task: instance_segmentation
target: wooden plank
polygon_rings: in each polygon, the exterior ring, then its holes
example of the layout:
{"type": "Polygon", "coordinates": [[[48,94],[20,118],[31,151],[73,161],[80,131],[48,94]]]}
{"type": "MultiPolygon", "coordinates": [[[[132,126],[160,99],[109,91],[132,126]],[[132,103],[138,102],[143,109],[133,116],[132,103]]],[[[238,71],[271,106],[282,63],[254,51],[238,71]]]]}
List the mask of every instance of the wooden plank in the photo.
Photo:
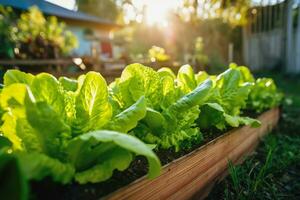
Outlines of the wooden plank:
{"type": "MultiPolygon", "coordinates": [[[[260,130],[258,130],[257,134],[253,134],[249,137],[237,148],[232,152],[230,153],[233,155],[227,155],[234,164],[242,163],[247,155],[251,154],[258,144],[259,143],[259,139],[263,137],[264,135],[268,133],[269,132],[264,130],[269,130],[276,125],[280,115],[279,116],[279,111],[277,108],[277,112],[274,112],[274,116],[271,117],[273,118],[265,118],[266,122],[270,120],[270,124],[264,124],[265,127],[261,127],[260,130]],[[236,150],[240,152],[235,155],[238,157],[233,157],[236,150]],[[277,120],[273,121],[272,119],[276,118],[277,120]]],[[[227,166],[228,162],[228,160],[223,159],[223,163],[219,163],[218,162],[219,168],[221,164],[224,168],[224,172],[220,175],[214,174],[216,175],[214,179],[213,179],[205,185],[204,189],[203,189],[197,193],[196,192],[198,191],[195,191],[196,195],[192,196],[192,199],[203,199],[208,195],[210,191],[213,187],[215,183],[220,181],[228,175],[227,166]]]]}
{"type": "MultiPolygon", "coordinates": [[[[189,199],[198,194],[199,198],[199,191],[212,187],[211,185],[215,183],[226,171],[228,164],[228,159],[235,163],[241,161],[244,155],[248,154],[253,150],[254,150],[260,139],[276,125],[279,118],[279,109],[273,109],[266,112],[259,117],[262,122],[262,126],[259,128],[253,128],[246,126],[233,130],[223,135],[185,156],[174,161],[163,167],[162,174],[155,179],[149,180],[144,177],[121,189],[104,198],[112,200],[119,199],[145,199],[149,200],[154,199],[189,199]]],[[[200,192],[200,196],[205,194],[200,192]]]]}
{"type": "Polygon", "coordinates": [[[76,65],[73,60],[73,58],[65,59],[41,59],[23,60],[18,59],[8,60],[0,60],[0,65],[13,66],[17,65],[21,65],[23,66],[28,65],[32,66],[37,65],[73,65],[75,64],[76,65]]]}

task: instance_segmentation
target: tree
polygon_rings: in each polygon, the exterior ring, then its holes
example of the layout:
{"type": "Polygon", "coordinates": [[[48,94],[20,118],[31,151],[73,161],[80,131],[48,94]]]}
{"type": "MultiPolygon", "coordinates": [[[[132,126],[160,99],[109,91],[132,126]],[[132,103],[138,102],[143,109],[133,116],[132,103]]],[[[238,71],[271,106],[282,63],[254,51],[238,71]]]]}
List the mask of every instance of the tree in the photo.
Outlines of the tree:
{"type": "Polygon", "coordinates": [[[251,0],[183,0],[181,5],[177,12],[181,17],[187,21],[191,21],[195,22],[200,18],[204,19],[215,18],[220,18],[225,21],[233,25],[240,25],[246,23],[247,19],[247,12],[250,5],[251,0]]]}
{"type": "Polygon", "coordinates": [[[0,48],[0,58],[13,58],[13,57],[25,59],[29,59],[56,58],[68,55],[77,45],[77,39],[73,33],[67,30],[64,23],[58,21],[55,16],[44,17],[43,13],[36,7],[30,7],[28,11],[22,12],[18,17],[11,8],[0,7],[0,41],[3,44],[0,48]]]}
{"type": "Polygon", "coordinates": [[[11,7],[4,7],[0,5],[0,50],[0,58],[10,58],[14,57],[14,45],[15,45],[14,41],[12,41],[11,37],[11,33],[12,29],[11,25],[16,19],[16,17],[11,7]]]}
{"type": "Polygon", "coordinates": [[[121,13],[121,8],[117,5],[117,1],[115,0],[76,0],[77,5],[79,10],[96,16],[110,20],[115,21],[117,20],[121,13]]]}

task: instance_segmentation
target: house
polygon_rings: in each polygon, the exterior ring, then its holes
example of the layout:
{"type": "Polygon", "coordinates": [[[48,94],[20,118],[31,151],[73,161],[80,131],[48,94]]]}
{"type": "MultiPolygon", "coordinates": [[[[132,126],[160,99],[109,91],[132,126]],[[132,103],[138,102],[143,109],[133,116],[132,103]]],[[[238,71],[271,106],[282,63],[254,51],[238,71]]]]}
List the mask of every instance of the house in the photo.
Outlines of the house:
{"type": "Polygon", "coordinates": [[[68,29],[72,31],[74,35],[76,35],[79,43],[79,47],[73,51],[74,55],[79,56],[86,56],[101,57],[101,59],[107,59],[114,58],[113,44],[111,38],[113,31],[121,27],[120,26],[111,21],[94,16],[81,12],[67,9],[62,7],[43,0],[0,0],[0,5],[9,6],[17,10],[26,10],[32,6],[36,6],[47,16],[48,15],[56,16],[59,20],[64,22],[68,29]]]}

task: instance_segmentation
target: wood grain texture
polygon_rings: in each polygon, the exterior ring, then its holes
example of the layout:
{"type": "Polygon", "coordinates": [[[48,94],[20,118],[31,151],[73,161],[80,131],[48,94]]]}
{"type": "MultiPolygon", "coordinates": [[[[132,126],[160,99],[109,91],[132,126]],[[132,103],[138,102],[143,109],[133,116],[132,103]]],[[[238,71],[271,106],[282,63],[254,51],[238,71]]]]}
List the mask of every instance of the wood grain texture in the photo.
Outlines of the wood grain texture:
{"type": "Polygon", "coordinates": [[[260,115],[259,119],[262,123],[262,126],[258,128],[253,128],[246,126],[232,130],[201,147],[195,150],[189,154],[174,161],[163,167],[161,175],[153,180],[149,180],[143,177],[107,196],[103,199],[116,200],[123,200],[127,199],[142,200],[155,200],[159,199],[163,200],[168,199],[180,200],[191,199],[201,199],[205,197],[214,183],[224,177],[227,173],[228,161],[230,160],[234,163],[239,163],[243,161],[243,158],[254,150],[262,137],[275,127],[279,119],[280,113],[278,108],[275,108],[260,115]]]}

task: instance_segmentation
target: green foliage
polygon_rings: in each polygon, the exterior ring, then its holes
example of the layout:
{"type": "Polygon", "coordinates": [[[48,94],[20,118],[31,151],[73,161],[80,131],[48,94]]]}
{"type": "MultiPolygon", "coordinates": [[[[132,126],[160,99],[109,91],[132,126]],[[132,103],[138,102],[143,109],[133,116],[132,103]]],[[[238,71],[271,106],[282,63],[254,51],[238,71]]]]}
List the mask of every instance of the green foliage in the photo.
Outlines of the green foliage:
{"type": "Polygon", "coordinates": [[[114,82],[110,86],[112,93],[113,98],[118,102],[121,108],[125,108],[131,105],[138,100],[141,96],[145,96],[147,103],[150,107],[158,108],[160,104],[162,87],[159,74],[152,69],[136,63],[137,64],[132,64],[127,66],[123,71],[121,77],[114,82]]]}
{"type": "Polygon", "coordinates": [[[114,116],[114,117],[110,122],[109,121],[105,127],[107,129],[111,130],[127,132],[136,127],[138,121],[144,118],[146,114],[146,101],[143,95],[138,101],[131,106],[120,113],[114,116]]]}
{"type": "Polygon", "coordinates": [[[197,85],[196,79],[193,68],[189,65],[184,65],[179,69],[177,77],[178,84],[182,92],[185,93],[191,92],[198,84],[197,85]]]}
{"type": "Polygon", "coordinates": [[[27,12],[21,13],[20,17],[17,19],[6,13],[12,12],[11,8],[0,8],[0,26],[3,27],[3,32],[1,33],[1,38],[5,38],[6,43],[9,47],[15,51],[9,55],[4,56],[5,58],[9,57],[28,58],[57,58],[61,56],[66,55],[71,52],[74,48],[78,46],[77,42],[77,38],[71,32],[67,30],[64,23],[58,21],[56,17],[52,16],[45,18],[41,11],[36,7],[31,7],[27,12]]]}
{"type": "Polygon", "coordinates": [[[170,56],[166,54],[165,49],[162,48],[157,46],[152,46],[148,51],[148,56],[152,62],[162,62],[170,60],[170,56]]]}
{"type": "Polygon", "coordinates": [[[118,20],[118,16],[119,18],[122,14],[121,10],[118,6],[116,1],[114,0],[103,0],[99,1],[95,0],[76,0],[77,5],[79,10],[84,12],[89,13],[95,16],[109,20],[114,21],[118,20]]]}
{"type": "Polygon", "coordinates": [[[228,125],[232,127],[237,127],[241,125],[250,125],[253,127],[259,127],[261,123],[257,120],[248,117],[234,116],[227,114],[223,108],[223,107],[216,103],[206,103],[202,108],[201,106],[201,111],[199,119],[197,121],[198,124],[201,128],[208,129],[213,126],[223,131],[226,127],[228,125]]]}
{"type": "Polygon", "coordinates": [[[20,163],[17,159],[15,155],[11,154],[11,142],[6,138],[2,136],[0,136],[0,189],[0,195],[1,199],[25,200],[28,198],[28,185],[22,171],[21,171],[20,167],[20,163]]]}
{"type": "Polygon", "coordinates": [[[259,147],[258,152],[246,160],[243,165],[234,166],[229,163],[229,171],[230,175],[222,184],[217,186],[222,189],[221,194],[216,195],[214,190],[208,199],[215,199],[214,196],[223,196],[223,199],[229,200],[240,199],[246,200],[259,199],[286,199],[287,197],[290,199],[298,199],[298,192],[300,188],[299,181],[299,167],[300,157],[299,150],[300,140],[299,135],[288,135],[289,133],[282,134],[276,133],[265,138],[264,143],[259,147]]]}
{"type": "MultiPolygon", "coordinates": [[[[189,148],[193,142],[201,140],[202,136],[200,129],[208,129],[212,127],[216,127],[222,130],[228,126],[235,127],[242,125],[250,125],[257,128],[261,122],[246,116],[240,116],[242,109],[249,109],[246,104],[250,90],[254,85],[254,79],[249,70],[245,67],[232,64],[228,70],[216,77],[210,76],[205,72],[200,72],[196,75],[191,66],[187,65],[182,66],[179,70],[177,76],[168,68],[161,69],[157,72],[149,68],[139,64],[134,64],[126,67],[123,72],[120,78],[110,85],[111,97],[119,108],[125,108],[144,95],[147,101],[147,111],[145,116],[132,131],[132,133],[147,143],[153,143],[158,145],[158,149],[165,149],[174,148],[176,152],[185,148],[189,148]]],[[[269,105],[269,109],[274,106],[269,105]]]]}
{"type": "Polygon", "coordinates": [[[76,92],[77,95],[75,99],[75,112],[76,114],[72,128],[73,128],[75,132],[83,133],[92,130],[98,130],[109,121],[112,115],[112,108],[108,101],[108,93],[107,89],[106,82],[102,76],[95,72],[89,72],[84,76],[80,76],[78,83],[78,88],[76,92]]]}
{"type": "MultiPolygon", "coordinates": [[[[49,176],[55,181],[65,184],[75,181],[81,184],[102,182],[110,178],[116,170],[123,171],[128,168],[137,155],[145,156],[149,164],[149,177],[153,178],[160,173],[160,161],[151,149],[158,151],[166,149],[177,151],[189,149],[203,140],[202,131],[216,127],[222,130],[228,127],[237,127],[243,125],[259,126],[260,122],[246,116],[241,116],[243,109],[253,109],[246,104],[250,92],[255,86],[255,81],[249,70],[245,67],[231,64],[229,69],[217,76],[211,76],[204,72],[195,73],[190,65],[181,66],[176,76],[168,67],[156,71],[140,64],[131,64],[124,69],[121,76],[108,86],[100,73],[92,72],[82,75],[76,81],[63,77],[57,78],[45,72],[37,75],[28,74],[15,70],[7,71],[4,77],[4,86],[0,93],[0,103],[2,122],[0,129],[3,136],[9,139],[11,145],[10,149],[20,164],[21,170],[27,180],[41,180],[49,176]]],[[[270,108],[278,104],[269,104],[265,106],[270,108]]],[[[274,90],[273,95],[278,91],[274,90]]]]}
{"type": "Polygon", "coordinates": [[[249,8],[251,1],[247,0],[209,0],[204,2],[206,6],[202,6],[202,4],[197,0],[184,0],[181,4],[181,9],[179,9],[178,14],[184,19],[188,21],[195,21],[200,18],[219,18],[233,25],[244,25],[247,21],[248,8],[249,8]],[[189,11],[186,10],[189,9],[189,11]]]}
{"type": "Polygon", "coordinates": [[[273,107],[278,106],[281,102],[284,94],[276,92],[277,88],[273,80],[269,78],[260,78],[256,80],[255,85],[251,91],[249,96],[248,103],[248,107],[257,111],[258,112],[260,112],[269,108],[269,107],[273,107]]]}
{"type": "Polygon", "coordinates": [[[77,40],[73,34],[69,31],[65,30],[65,24],[58,21],[56,17],[52,16],[45,18],[42,14],[37,7],[30,7],[28,12],[22,13],[19,19],[18,19],[16,27],[14,29],[13,35],[12,37],[16,44],[20,44],[19,49],[19,57],[56,57],[67,54],[77,46],[77,40]],[[29,45],[32,48],[28,48],[29,45]]]}
{"type": "Polygon", "coordinates": [[[78,80],[69,80],[61,77],[59,81],[50,74],[42,73],[35,76],[15,70],[9,70],[4,77],[5,85],[0,95],[1,108],[5,111],[2,117],[3,123],[0,132],[12,142],[12,149],[21,164],[21,168],[26,178],[30,180],[40,180],[49,176],[55,181],[63,183],[68,183],[75,179],[78,183],[101,182],[111,177],[114,170],[124,171],[138,154],[146,156],[149,162],[149,177],[152,178],[158,175],[160,170],[160,161],[148,146],[136,138],[125,133],[135,127],[138,121],[144,117],[146,112],[145,101],[143,97],[126,109],[115,111],[116,115],[112,117],[113,107],[110,103],[108,95],[108,89],[105,81],[99,73],[91,72],[79,77],[78,80]],[[102,128],[119,131],[106,131],[102,128]]]}
{"type": "Polygon", "coordinates": [[[0,58],[12,58],[14,55],[14,51],[13,49],[15,44],[14,43],[11,39],[11,33],[12,29],[11,24],[12,24],[15,17],[12,9],[9,7],[6,8],[1,5],[0,6],[0,45],[1,43],[0,52],[0,58]]]}
{"type": "Polygon", "coordinates": [[[46,177],[51,177],[54,181],[59,182],[64,184],[69,183],[72,179],[74,175],[75,171],[74,167],[70,164],[66,163],[63,163],[58,160],[46,155],[46,154],[36,152],[26,153],[22,153],[24,152],[20,153],[17,153],[18,159],[20,162],[21,168],[25,175],[28,180],[34,180],[38,181],[41,180],[46,177]]]}
{"type": "Polygon", "coordinates": [[[95,182],[99,182],[110,178],[115,168],[121,171],[125,170],[129,165],[133,158],[133,155],[129,152],[133,152],[137,155],[143,155],[148,159],[149,165],[149,177],[152,178],[156,177],[160,172],[159,160],[152,151],[146,144],[142,143],[136,138],[132,136],[112,131],[96,131],[81,135],[71,140],[67,148],[71,162],[82,171],[78,173],[75,178],[79,183],[95,182]],[[89,166],[96,162],[96,165],[90,168],[89,166]]]}
{"type": "MultiPolygon", "coordinates": [[[[209,90],[212,86],[211,82],[207,82],[194,89],[188,94],[181,92],[179,87],[175,85],[175,76],[170,70],[164,69],[156,72],[150,68],[138,64],[134,64],[126,67],[120,78],[111,84],[112,97],[119,102],[120,107],[127,105],[144,95],[147,100],[147,112],[145,117],[132,132],[132,133],[146,142],[158,144],[159,148],[174,148],[178,151],[189,141],[197,140],[202,137],[198,129],[193,127],[194,122],[197,118],[199,113],[198,107],[201,103],[208,96],[209,90]]],[[[190,147],[189,143],[186,147],[190,147]]]]}
{"type": "MultiPolygon", "coordinates": [[[[237,127],[241,125],[250,125],[256,127],[260,125],[259,121],[246,117],[240,116],[241,110],[246,108],[246,103],[250,91],[253,86],[254,79],[249,70],[245,67],[232,64],[229,67],[229,69],[219,75],[214,79],[215,85],[214,89],[210,98],[207,102],[202,108],[199,118],[197,121],[200,127],[207,129],[212,126],[222,130],[226,128],[226,126],[237,127]]],[[[205,77],[208,75],[204,74],[205,75],[201,75],[205,77]]]]}

